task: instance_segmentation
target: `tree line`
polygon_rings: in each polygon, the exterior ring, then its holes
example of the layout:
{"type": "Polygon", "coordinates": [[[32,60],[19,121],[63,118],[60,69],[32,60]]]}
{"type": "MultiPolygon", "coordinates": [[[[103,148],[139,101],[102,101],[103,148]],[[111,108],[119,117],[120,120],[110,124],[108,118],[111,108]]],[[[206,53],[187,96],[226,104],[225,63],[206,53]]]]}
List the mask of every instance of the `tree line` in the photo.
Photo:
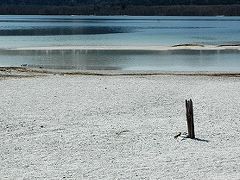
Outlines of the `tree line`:
{"type": "Polygon", "coordinates": [[[5,15],[10,15],[8,14],[17,15],[34,15],[32,14],[39,15],[133,15],[140,16],[138,15],[145,16],[215,16],[219,15],[232,16],[240,16],[240,5],[210,5],[212,6],[206,5],[183,5],[161,6],[153,6],[131,5],[93,5],[71,6],[35,6],[33,5],[29,6],[9,5],[7,6],[0,6],[0,14],[5,15]]]}
{"type": "Polygon", "coordinates": [[[66,6],[87,5],[117,5],[121,4],[130,5],[136,5],[151,6],[172,5],[225,5],[236,4],[240,4],[240,0],[0,0],[0,5],[47,5],[62,6],[66,6]]]}
{"type": "Polygon", "coordinates": [[[240,0],[0,0],[0,14],[24,14],[51,15],[160,15],[171,16],[175,15],[180,16],[182,15],[185,16],[189,15],[194,16],[213,16],[217,15],[236,16],[240,16],[240,0]]]}

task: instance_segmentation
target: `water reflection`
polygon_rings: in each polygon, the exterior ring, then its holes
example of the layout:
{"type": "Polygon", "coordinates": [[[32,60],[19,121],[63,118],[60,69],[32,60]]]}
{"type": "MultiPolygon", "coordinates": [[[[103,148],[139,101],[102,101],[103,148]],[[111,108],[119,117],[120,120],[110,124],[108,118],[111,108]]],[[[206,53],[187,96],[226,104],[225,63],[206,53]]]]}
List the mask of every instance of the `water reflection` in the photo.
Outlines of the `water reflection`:
{"type": "Polygon", "coordinates": [[[65,26],[61,27],[57,26],[59,27],[35,27],[33,28],[29,27],[26,29],[21,28],[19,29],[0,29],[0,36],[36,36],[63,35],[82,35],[101,34],[107,34],[122,33],[126,33],[131,31],[131,29],[130,28],[114,27],[95,27],[91,26],[81,27],[69,27],[65,26]]]}
{"type": "Polygon", "coordinates": [[[21,66],[22,64],[26,64],[31,67],[38,67],[60,69],[71,69],[94,70],[150,70],[173,71],[240,71],[240,51],[236,50],[182,50],[160,51],[152,51],[116,50],[20,50],[22,51],[14,50],[0,50],[0,66],[21,66]]]}
{"type": "Polygon", "coordinates": [[[240,32],[239,17],[166,17],[162,16],[156,17],[145,17],[111,16],[101,17],[103,16],[15,16],[7,15],[5,16],[0,16],[0,48],[12,48],[23,47],[42,46],[46,47],[51,46],[104,46],[123,45],[130,46],[143,45],[147,46],[152,45],[171,45],[183,43],[209,44],[213,45],[224,44],[228,43],[233,44],[240,41],[239,36],[240,32]]]}

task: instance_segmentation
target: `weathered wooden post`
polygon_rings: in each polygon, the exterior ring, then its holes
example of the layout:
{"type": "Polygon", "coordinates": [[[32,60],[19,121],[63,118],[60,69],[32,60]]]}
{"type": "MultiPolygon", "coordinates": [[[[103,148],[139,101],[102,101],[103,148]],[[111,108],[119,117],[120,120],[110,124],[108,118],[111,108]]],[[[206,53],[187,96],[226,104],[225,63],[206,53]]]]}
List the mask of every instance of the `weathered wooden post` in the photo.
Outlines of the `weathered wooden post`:
{"type": "Polygon", "coordinates": [[[189,101],[187,100],[185,101],[186,105],[186,115],[187,119],[188,133],[188,137],[192,139],[195,139],[194,125],[193,110],[193,103],[191,99],[189,101]]]}

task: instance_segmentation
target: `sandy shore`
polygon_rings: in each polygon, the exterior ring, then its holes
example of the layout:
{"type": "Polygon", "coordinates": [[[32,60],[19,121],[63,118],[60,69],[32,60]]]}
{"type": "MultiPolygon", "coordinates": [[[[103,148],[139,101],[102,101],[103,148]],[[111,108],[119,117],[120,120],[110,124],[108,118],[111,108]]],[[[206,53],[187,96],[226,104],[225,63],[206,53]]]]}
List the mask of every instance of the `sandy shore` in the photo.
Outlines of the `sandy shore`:
{"type": "Polygon", "coordinates": [[[184,44],[178,44],[180,45],[166,46],[119,46],[60,46],[40,47],[27,47],[11,49],[9,50],[109,50],[128,51],[162,51],[181,50],[240,50],[240,45],[212,45],[184,44]]]}
{"type": "Polygon", "coordinates": [[[44,76],[37,74],[32,74],[31,78],[7,78],[3,76],[0,82],[0,90],[1,94],[0,101],[0,158],[0,179],[135,179],[238,179],[240,175],[240,157],[239,153],[240,145],[239,137],[240,133],[240,90],[240,77],[214,76],[157,75],[145,76],[141,75],[129,76],[98,76],[51,74],[44,76]],[[193,98],[195,114],[196,141],[181,137],[173,139],[178,132],[186,133],[185,106],[183,101],[187,98],[193,98]]]}

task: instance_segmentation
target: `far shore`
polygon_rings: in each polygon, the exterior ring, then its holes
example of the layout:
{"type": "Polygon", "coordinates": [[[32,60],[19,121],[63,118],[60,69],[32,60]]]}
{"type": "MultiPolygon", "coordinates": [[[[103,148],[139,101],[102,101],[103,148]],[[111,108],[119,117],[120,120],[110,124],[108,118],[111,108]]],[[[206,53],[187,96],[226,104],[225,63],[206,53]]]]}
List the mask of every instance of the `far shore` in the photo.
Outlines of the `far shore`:
{"type": "Polygon", "coordinates": [[[16,48],[4,49],[7,50],[20,50],[18,51],[25,50],[109,50],[128,51],[164,51],[183,50],[240,50],[240,45],[238,44],[228,44],[212,45],[192,44],[178,44],[170,46],[164,45],[144,46],[123,46],[125,45],[117,46],[109,46],[111,45],[105,46],[93,46],[95,45],[89,46],[53,46],[33,47],[26,47],[16,48]]]}

